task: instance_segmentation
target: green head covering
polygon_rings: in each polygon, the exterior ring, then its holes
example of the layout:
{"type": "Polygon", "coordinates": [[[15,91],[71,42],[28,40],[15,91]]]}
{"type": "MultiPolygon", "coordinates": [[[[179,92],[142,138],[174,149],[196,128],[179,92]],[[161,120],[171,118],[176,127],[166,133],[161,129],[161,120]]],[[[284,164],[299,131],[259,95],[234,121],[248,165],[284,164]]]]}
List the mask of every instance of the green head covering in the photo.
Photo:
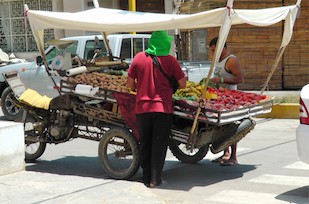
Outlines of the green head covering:
{"type": "Polygon", "coordinates": [[[168,56],[170,51],[171,45],[172,36],[166,35],[168,34],[164,31],[154,31],[151,36],[151,37],[148,42],[148,48],[145,52],[152,55],[159,56],[168,56]]]}

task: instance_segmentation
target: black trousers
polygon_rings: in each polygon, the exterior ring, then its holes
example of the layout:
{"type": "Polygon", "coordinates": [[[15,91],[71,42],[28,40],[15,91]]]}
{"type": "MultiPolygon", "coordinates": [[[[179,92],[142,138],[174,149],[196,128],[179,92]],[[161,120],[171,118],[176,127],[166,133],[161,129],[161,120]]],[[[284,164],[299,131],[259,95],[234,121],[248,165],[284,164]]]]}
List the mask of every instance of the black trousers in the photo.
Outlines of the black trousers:
{"type": "Polygon", "coordinates": [[[140,164],[143,170],[143,181],[146,185],[152,182],[156,184],[160,184],[161,180],[162,170],[164,165],[168,143],[169,136],[171,131],[172,123],[172,114],[160,113],[146,113],[142,114],[137,114],[137,123],[139,134],[139,141],[140,143],[139,148],[140,160],[140,164]]]}

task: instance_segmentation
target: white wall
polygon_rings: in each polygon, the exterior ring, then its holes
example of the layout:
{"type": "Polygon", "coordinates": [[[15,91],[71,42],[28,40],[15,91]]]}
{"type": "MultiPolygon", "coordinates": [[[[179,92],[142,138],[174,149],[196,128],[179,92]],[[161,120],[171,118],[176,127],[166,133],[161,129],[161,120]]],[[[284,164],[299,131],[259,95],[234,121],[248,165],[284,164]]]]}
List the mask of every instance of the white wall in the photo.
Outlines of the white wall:
{"type": "Polygon", "coordinates": [[[0,175],[3,175],[16,172],[21,171],[25,169],[25,164],[24,160],[25,156],[24,144],[24,130],[23,125],[24,124],[20,123],[5,121],[0,121],[0,175]]]}
{"type": "MultiPolygon", "coordinates": [[[[63,0],[53,0],[52,5],[52,10],[57,12],[61,12],[65,9],[64,8],[63,0]]],[[[55,29],[54,32],[55,39],[59,39],[65,37],[65,33],[64,30],[55,29]]]]}
{"type": "MultiPolygon", "coordinates": [[[[68,12],[77,12],[85,10],[84,8],[85,6],[85,0],[63,0],[63,11],[68,12]]],[[[85,33],[84,31],[76,30],[66,30],[64,31],[65,37],[73,36],[84,35],[85,33]]]]}
{"type": "MultiPolygon", "coordinates": [[[[57,0],[60,1],[58,2],[63,1],[63,11],[68,12],[76,12],[94,8],[88,5],[92,5],[93,1],[91,0],[57,0]]],[[[100,7],[113,8],[118,8],[118,1],[112,0],[98,0],[100,7]]],[[[94,34],[85,31],[77,30],[65,30],[64,33],[65,37],[74,36],[83,35],[94,34]]],[[[55,32],[55,36],[56,38],[56,34],[55,32]]]]}

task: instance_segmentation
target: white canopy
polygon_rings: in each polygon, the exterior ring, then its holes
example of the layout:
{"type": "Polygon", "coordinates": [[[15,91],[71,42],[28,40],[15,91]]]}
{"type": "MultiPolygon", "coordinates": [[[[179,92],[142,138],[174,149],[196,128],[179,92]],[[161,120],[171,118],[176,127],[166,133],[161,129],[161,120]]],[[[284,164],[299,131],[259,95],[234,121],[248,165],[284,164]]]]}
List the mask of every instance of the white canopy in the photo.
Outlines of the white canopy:
{"type": "Polygon", "coordinates": [[[229,32],[231,26],[239,24],[248,24],[256,26],[269,26],[284,20],[285,22],[283,38],[281,46],[279,50],[282,52],[291,39],[295,20],[300,6],[301,0],[297,0],[295,5],[271,8],[263,9],[233,9],[233,0],[228,0],[227,6],[194,14],[165,14],[142,12],[133,12],[124,10],[101,8],[95,8],[88,10],[74,13],[31,10],[28,10],[25,4],[25,13],[27,14],[31,28],[41,54],[44,55],[43,44],[44,46],[44,29],[55,29],[78,30],[109,32],[139,32],[159,30],[188,29],[195,29],[213,27],[221,27],[216,51],[211,69],[212,73],[213,64],[217,63],[218,59],[229,32]]]}
{"type": "Polygon", "coordinates": [[[117,32],[130,32],[134,31],[138,32],[158,30],[187,29],[194,29],[212,27],[221,27],[226,12],[231,12],[231,21],[232,25],[248,23],[249,24],[257,26],[268,26],[287,19],[290,13],[297,13],[298,8],[297,4],[296,5],[288,6],[273,8],[249,10],[247,9],[229,9],[226,7],[206,11],[194,14],[165,14],[141,12],[133,12],[124,10],[101,8],[95,8],[88,10],[74,13],[64,12],[58,12],[31,10],[28,10],[27,14],[33,32],[54,28],[55,29],[83,30],[92,31],[117,32]]]}

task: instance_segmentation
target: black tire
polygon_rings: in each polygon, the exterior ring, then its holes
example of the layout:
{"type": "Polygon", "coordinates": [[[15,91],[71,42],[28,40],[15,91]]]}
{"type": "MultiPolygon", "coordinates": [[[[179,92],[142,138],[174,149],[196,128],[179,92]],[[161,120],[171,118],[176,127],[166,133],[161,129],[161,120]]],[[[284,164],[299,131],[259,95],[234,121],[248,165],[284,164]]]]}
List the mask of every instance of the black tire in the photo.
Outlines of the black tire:
{"type": "Polygon", "coordinates": [[[186,144],[180,143],[178,144],[171,144],[169,147],[169,148],[174,156],[180,161],[185,163],[189,163],[193,164],[198,162],[203,159],[206,155],[209,149],[209,145],[206,145],[199,148],[193,149],[191,153],[191,150],[186,148],[186,144]]]}
{"type": "Polygon", "coordinates": [[[24,122],[24,126],[25,142],[25,160],[28,161],[34,161],[41,156],[44,152],[46,148],[46,143],[44,142],[35,142],[29,141],[27,140],[27,136],[33,136],[38,134],[37,130],[34,129],[34,122],[36,122],[33,118],[29,117],[27,113],[24,114],[27,114],[24,122]]]}
{"type": "Polygon", "coordinates": [[[106,132],[100,140],[99,144],[98,153],[102,168],[109,176],[115,179],[129,179],[136,174],[139,168],[139,160],[138,149],[137,144],[132,134],[127,130],[123,128],[117,128],[112,128],[106,132]]]}
{"type": "Polygon", "coordinates": [[[42,142],[36,142],[38,143],[33,143],[25,144],[25,160],[28,161],[34,161],[40,157],[44,152],[46,148],[46,143],[42,142]]]}
{"type": "Polygon", "coordinates": [[[23,109],[17,106],[16,103],[16,99],[12,91],[8,86],[7,88],[5,88],[1,96],[1,105],[2,111],[6,119],[13,121],[16,120],[20,120],[22,116],[23,112],[23,109]]]}
{"type": "Polygon", "coordinates": [[[255,127],[256,123],[253,119],[247,118],[246,120],[245,118],[237,128],[236,133],[231,136],[226,138],[226,137],[221,138],[217,141],[213,142],[211,148],[211,152],[215,154],[220,152],[233,144],[237,143],[239,141],[249,133],[255,127]]]}

